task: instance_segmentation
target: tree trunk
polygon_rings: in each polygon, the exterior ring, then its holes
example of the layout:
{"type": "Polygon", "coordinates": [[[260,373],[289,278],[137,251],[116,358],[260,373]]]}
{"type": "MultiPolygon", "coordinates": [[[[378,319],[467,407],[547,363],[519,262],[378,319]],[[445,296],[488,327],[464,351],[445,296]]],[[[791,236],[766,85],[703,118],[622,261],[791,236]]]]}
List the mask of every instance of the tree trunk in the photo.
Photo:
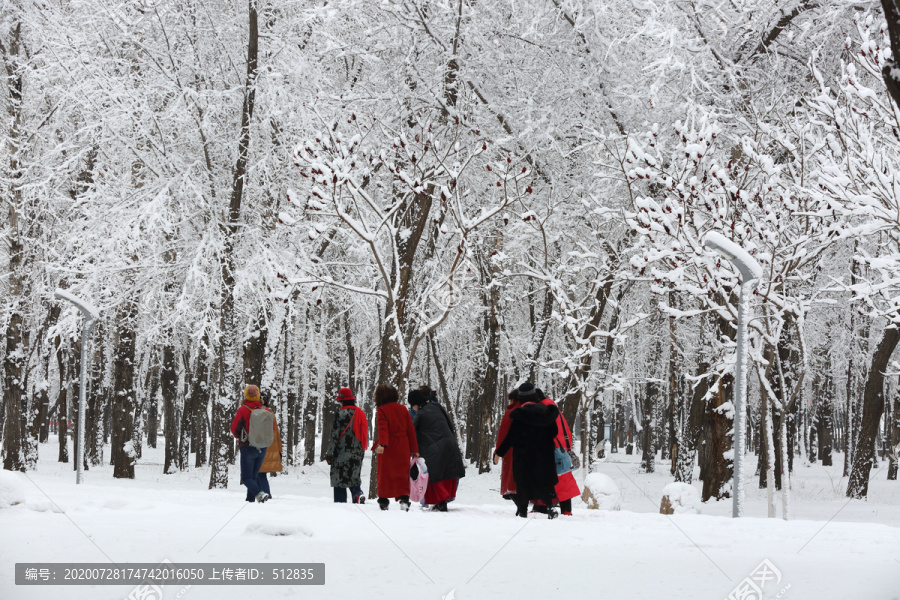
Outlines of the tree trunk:
{"type": "Polygon", "coordinates": [[[228,481],[228,464],[234,448],[233,439],[229,430],[231,412],[238,394],[236,360],[234,278],[234,241],[240,221],[243,192],[248,165],[251,123],[255,104],[258,44],[257,0],[249,0],[247,60],[247,74],[241,118],[241,127],[237,159],[233,172],[233,184],[221,258],[222,295],[220,313],[219,341],[217,345],[216,392],[212,413],[212,447],[210,453],[210,488],[226,488],[228,481]]]}
{"type": "Polygon", "coordinates": [[[6,331],[6,352],[4,362],[4,403],[6,411],[3,436],[4,469],[25,472],[23,417],[26,413],[26,390],[24,386],[27,350],[24,346],[23,332],[24,324],[21,302],[18,298],[23,288],[19,268],[21,263],[22,247],[17,243],[12,243],[10,249],[10,270],[13,274],[10,278],[10,285],[16,289],[12,291],[14,301],[12,313],[6,331]]]}
{"type": "Polygon", "coordinates": [[[250,336],[244,341],[243,350],[243,384],[261,386],[265,361],[265,353],[268,336],[268,325],[264,309],[259,309],[255,319],[251,326],[250,336]]]}
{"type": "Polygon", "coordinates": [[[179,424],[177,417],[178,389],[178,377],[174,347],[170,345],[165,345],[162,351],[162,364],[160,374],[160,385],[163,404],[163,415],[164,421],[163,425],[165,449],[164,454],[164,474],[169,474],[178,471],[179,424]]]}
{"type": "MultiPolygon", "coordinates": [[[[733,487],[734,459],[727,459],[726,454],[733,449],[733,439],[729,432],[733,427],[733,420],[721,408],[733,399],[733,375],[728,375],[712,383],[711,376],[697,383],[694,392],[694,398],[703,408],[701,442],[699,446],[700,479],[703,483],[702,490],[702,501],[705,502],[712,498],[719,500],[731,497],[733,487]],[[712,398],[707,402],[702,402],[711,384],[713,388],[712,398]]],[[[701,372],[708,373],[711,366],[705,363],[700,365],[701,372]]]]}
{"type": "Polygon", "coordinates": [[[642,458],[640,468],[641,472],[652,473],[655,471],[655,436],[653,414],[655,404],[662,390],[660,384],[654,381],[647,381],[646,386],[645,393],[642,399],[641,410],[641,421],[642,429],[641,436],[642,458]]]}
{"type": "Polygon", "coordinates": [[[846,494],[850,498],[867,498],[870,473],[874,460],[874,450],[880,421],[884,408],[884,372],[900,338],[900,330],[894,324],[885,330],[873,356],[869,370],[864,393],[860,430],[856,445],[856,452],[846,494]]]}
{"type": "Polygon", "coordinates": [[[888,455],[890,463],[888,469],[887,480],[897,480],[898,476],[898,463],[900,463],[900,385],[897,390],[895,390],[893,402],[892,417],[889,424],[891,429],[889,455],[888,455]]]}
{"type": "Polygon", "coordinates": [[[819,456],[823,466],[833,466],[832,452],[833,446],[833,417],[830,399],[826,399],[824,402],[820,403],[819,408],[817,422],[817,435],[819,443],[819,456]]]}
{"type": "Polygon", "coordinates": [[[192,391],[188,374],[190,366],[188,353],[184,352],[182,362],[185,372],[184,385],[179,387],[181,399],[179,403],[180,407],[178,451],[177,469],[184,470],[189,469],[192,440],[196,437],[195,426],[197,412],[192,403],[193,398],[191,394],[192,391]]]}
{"type": "MultiPolygon", "coordinates": [[[[81,358],[81,337],[79,336],[76,342],[73,344],[72,351],[69,356],[70,362],[69,372],[71,375],[70,385],[72,390],[71,396],[70,409],[72,416],[73,448],[74,456],[78,456],[79,443],[78,436],[78,427],[81,416],[79,413],[81,358]]],[[[73,471],[77,470],[77,463],[73,459],[73,471]]],[[[86,452],[84,455],[86,464],[86,452]]]]}
{"type": "Polygon", "coordinates": [[[304,455],[303,466],[309,466],[315,464],[315,448],[318,405],[318,390],[313,389],[311,384],[307,390],[306,400],[304,407],[302,424],[304,440],[304,455]]]}
{"type": "Polygon", "coordinates": [[[137,404],[135,384],[135,334],[134,323],[137,312],[137,304],[128,301],[120,310],[117,320],[117,328],[119,337],[115,355],[115,373],[111,443],[114,450],[113,477],[134,479],[135,453],[133,447],[134,415],[137,404]]]}
{"type": "Polygon", "coordinates": [[[68,360],[67,351],[62,344],[62,337],[57,335],[54,342],[56,353],[57,364],[59,375],[59,385],[56,406],[58,442],[59,442],[58,462],[68,463],[68,443],[67,421],[68,403],[68,379],[67,368],[68,360]]]}
{"type": "Polygon", "coordinates": [[[106,388],[98,387],[90,390],[87,403],[86,458],[89,465],[98,466],[104,463],[103,450],[103,412],[108,409],[108,404],[111,399],[106,388]]]}
{"type": "Polygon", "coordinates": [[[320,453],[319,460],[324,461],[327,448],[329,444],[333,424],[340,406],[334,399],[336,398],[340,387],[340,374],[330,367],[326,370],[324,397],[322,403],[322,435],[320,445],[320,453]]]}
{"type": "Polygon", "coordinates": [[[499,392],[500,331],[499,320],[499,288],[493,284],[498,273],[498,266],[481,256],[480,264],[483,282],[483,296],[485,312],[482,319],[483,351],[483,364],[476,378],[480,387],[471,416],[472,424],[472,438],[473,450],[470,455],[480,473],[490,472],[493,444],[493,415],[499,392]]]}
{"type": "Polygon", "coordinates": [[[206,426],[207,420],[207,412],[210,400],[209,369],[206,347],[207,340],[202,340],[199,346],[194,369],[192,381],[190,406],[194,412],[192,432],[191,450],[195,453],[195,467],[200,467],[207,464],[207,457],[206,448],[208,431],[206,426]]]}
{"type": "MultiPolygon", "coordinates": [[[[560,409],[567,422],[574,423],[583,397],[583,382],[590,371],[592,353],[588,352],[580,358],[574,372],[569,375],[565,388],[567,393],[560,403],[560,409]]],[[[589,318],[582,332],[581,339],[590,341],[593,346],[593,334],[598,330],[601,323],[612,287],[613,277],[608,277],[598,283],[597,290],[589,318]]],[[[614,453],[616,444],[612,444],[614,453]]],[[[610,331],[615,326],[610,326],[610,331]]],[[[621,300],[621,294],[617,300],[621,300]]]]}
{"type": "Polygon", "coordinates": [[[146,429],[147,443],[150,448],[157,448],[157,438],[159,426],[159,400],[158,395],[160,384],[160,369],[156,362],[156,352],[151,355],[148,379],[147,414],[146,429]]]}
{"type": "Polygon", "coordinates": [[[24,422],[27,394],[25,384],[28,352],[25,343],[24,303],[25,275],[24,262],[25,254],[19,220],[19,212],[22,202],[22,182],[23,172],[19,162],[20,156],[20,136],[22,129],[22,107],[25,65],[20,63],[20,53],[22,41],[22,23],[17,23],[10,31],[9,47],[2,47],[8,95],[7,108],[9,129],[5,137],[7,147],[4,153],[8,158],[6,177],[8,182],[10,196],[4,199],[8,207],[7,239],[8,277],[5,294],[10,303],[10,315],[6,330],[6,351],[3,363],[4,367],[3,396],[5,411],[3,438],[4,469],[9,470],[25,471],[25,459],[23,445],[25,433],[24,422]]]}

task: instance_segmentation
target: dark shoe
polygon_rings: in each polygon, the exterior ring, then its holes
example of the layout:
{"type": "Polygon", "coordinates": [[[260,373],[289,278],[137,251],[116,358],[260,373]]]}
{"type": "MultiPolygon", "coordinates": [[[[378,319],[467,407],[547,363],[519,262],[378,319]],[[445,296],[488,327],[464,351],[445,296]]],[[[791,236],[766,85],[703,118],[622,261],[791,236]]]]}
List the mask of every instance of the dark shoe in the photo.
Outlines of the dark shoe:
{"type": "Polygon", "coordinates": [[[516,515],[517,517],[528,518],[528,515],[527,510],[517,510],[516,515]]]}
{"type": "Polygon", "coordinates": [[[388,510],[389,505],[390,501],[388,499],[382,498],[378,498],[378,504],[380,509],[385,511],[388,510]]]}
{"type": "Polygon", "coordinates": [[[447,501],[443,501],[433,506],[431,510],[433,511],[442,512],[447,512],[448,510],[447,501]]]}
{"type": "Polygon", "coordinates": [[[401,510],[407,511],[408,512],[410,510],[411,504],[409,501],[405,500],[400,500],[399,502],[401,510]]]}
{"type": "Polygon", "coordinates": [[[366,499],[365,495],[361,494],[355,498],[353,502],[357,504],[364,504],[366,499]]]}
{"type": "Polygon", "coordinates": [[[552,508],[549,508],[547,512],[549,520],[550,519],[554,519],[558,517],[559,515],[556,509],[552,508]]]}

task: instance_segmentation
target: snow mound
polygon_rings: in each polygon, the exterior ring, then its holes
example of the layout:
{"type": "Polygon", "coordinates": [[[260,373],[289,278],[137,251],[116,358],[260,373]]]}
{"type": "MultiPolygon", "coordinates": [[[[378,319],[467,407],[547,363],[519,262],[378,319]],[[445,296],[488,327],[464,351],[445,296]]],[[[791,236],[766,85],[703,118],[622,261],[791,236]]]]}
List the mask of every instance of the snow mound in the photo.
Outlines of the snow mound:
{"type": "Polygon", "coordinates": [[[251,523],[247,526],[246,532],[272,536],[294,536],[299,535],[307,537],[312,537],[313,533],[312,531],[300,525],[280,522],[257,522],[251,523]]]}
{"type": "MultiPolygon", "coordinates": [[[[687,513],[700,514],[701,499],[700,492],[689,484],[681,482],[672,482],[665,486],[663,490],[663,506],[665,503],[665,499],[668,498],[669,505],[672,511],[677,514],[687,513]]],[[[665,512],[661,507],[661,511],[665,514],[673,514],[670,512],[665,512]]]]}
{"type": "Polygon", "coordinates": [[[25,503],[24,483],[21,475],[14,472],[4,470],[0,470],[0,509],[7,508],[25,503]]]}
{"type": "Polygon", "coordinates": [[[585,478],[584,485],[584,490],[581,496],[588,509],[613,510],[620,510],[621,506],[621,494],[613,479],[606,475],[601,473],[591,473],[585,478]]]}
{"type": "Polygon", "coordinates": [[[43,512],[62,513],[66,512],[62,508],[50,501],[44,500],[38,500],[34,501],[28,501],[27,508],[36,512],[43,512]]]}

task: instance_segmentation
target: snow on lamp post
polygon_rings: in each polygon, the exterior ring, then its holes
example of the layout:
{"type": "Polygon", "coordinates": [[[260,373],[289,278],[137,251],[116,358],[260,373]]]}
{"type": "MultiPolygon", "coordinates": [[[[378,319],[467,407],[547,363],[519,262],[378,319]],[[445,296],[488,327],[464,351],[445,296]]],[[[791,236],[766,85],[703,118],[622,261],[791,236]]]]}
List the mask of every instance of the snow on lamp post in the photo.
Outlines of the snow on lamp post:
{"type": "Polygon", "coordinates": [[[99,310],[91,304],[64,290],[58,288],[53,295],[58,299],[69,301],[77,307],[85,317],[82,332],[78,410],[78,429],[77,433],[78,441],[76,453],[76,484],[83,483],[84,444],[85,440],[86,396],[86,374],[87,354],[90,332],[94,323],[99,317],[99,310]]]}
{"type": "Polygon", "coordinates": [[[747,364],[748,352],[747,323],[751,316],[748,297],[762,275],[761,266],[746,250],[717,232],[709,232],[703,239],[703,244],[729,261],[739,271],[741,278],[737,323],[734,406],[733,433],[733,517],[741,517],[743,513],[743,471],[742,467],[745,436],[744,418],[747,387],[747,364]]]}

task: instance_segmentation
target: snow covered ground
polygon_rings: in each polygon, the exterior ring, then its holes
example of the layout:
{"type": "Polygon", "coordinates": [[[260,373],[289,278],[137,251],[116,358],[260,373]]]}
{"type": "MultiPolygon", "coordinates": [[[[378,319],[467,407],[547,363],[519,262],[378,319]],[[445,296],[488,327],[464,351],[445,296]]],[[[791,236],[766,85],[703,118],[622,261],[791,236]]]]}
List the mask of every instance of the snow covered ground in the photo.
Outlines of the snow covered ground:
{"type": "Polygon", "coordinates": [[[766,559],[769,576],[763,588],[763,598],[900,600],[900,482],[885,482],[885,471],[878,471],[867,501],[846,501],[838,454],[833,467],[798,465],[793,480],[792,520],[766,519],[765,491],[748,484],[747,519],[731,520],[731,501],[701,505],[701,514],[658,515],[661,489],[672,480],[665,468],[654,474],[638,474],[638,456],[615,454],[598,469],[613,479],[622,494],[621,511],[588,510],[577,500],[573,517],[516,519],[513,505],[498,496],[499,472],[479,476],[470,470],[448,514],[434,513],[415,507],[405,514],[394,504],[384,513],[372,502],[362,507],[332,504],[326,464],[296,469],[271,481],[274,499],[264,505],[246,504],[234,469],[227,490],[208,491],[208,469],[161,475],[162,443],[157,450],[146,448],[134,481],[112,479],[110,466],[91,470],[77,488],[72,466],[55,463],[56,445],[42,446],[39,470],[25,475],[2,473],[4,483],[20,489],[6,495],[25,501],[0,510],[0,599],[38,599],[120,600],[128,597],[135,586],[15,586],[13,565],[17,562],[282,562],[325,562],[326,585],[298,587],[166,586],[164,598],[190,600],[244,598],[414,599],[535,598],[709,599],[750,598],[734,592],[766,559]]]}

